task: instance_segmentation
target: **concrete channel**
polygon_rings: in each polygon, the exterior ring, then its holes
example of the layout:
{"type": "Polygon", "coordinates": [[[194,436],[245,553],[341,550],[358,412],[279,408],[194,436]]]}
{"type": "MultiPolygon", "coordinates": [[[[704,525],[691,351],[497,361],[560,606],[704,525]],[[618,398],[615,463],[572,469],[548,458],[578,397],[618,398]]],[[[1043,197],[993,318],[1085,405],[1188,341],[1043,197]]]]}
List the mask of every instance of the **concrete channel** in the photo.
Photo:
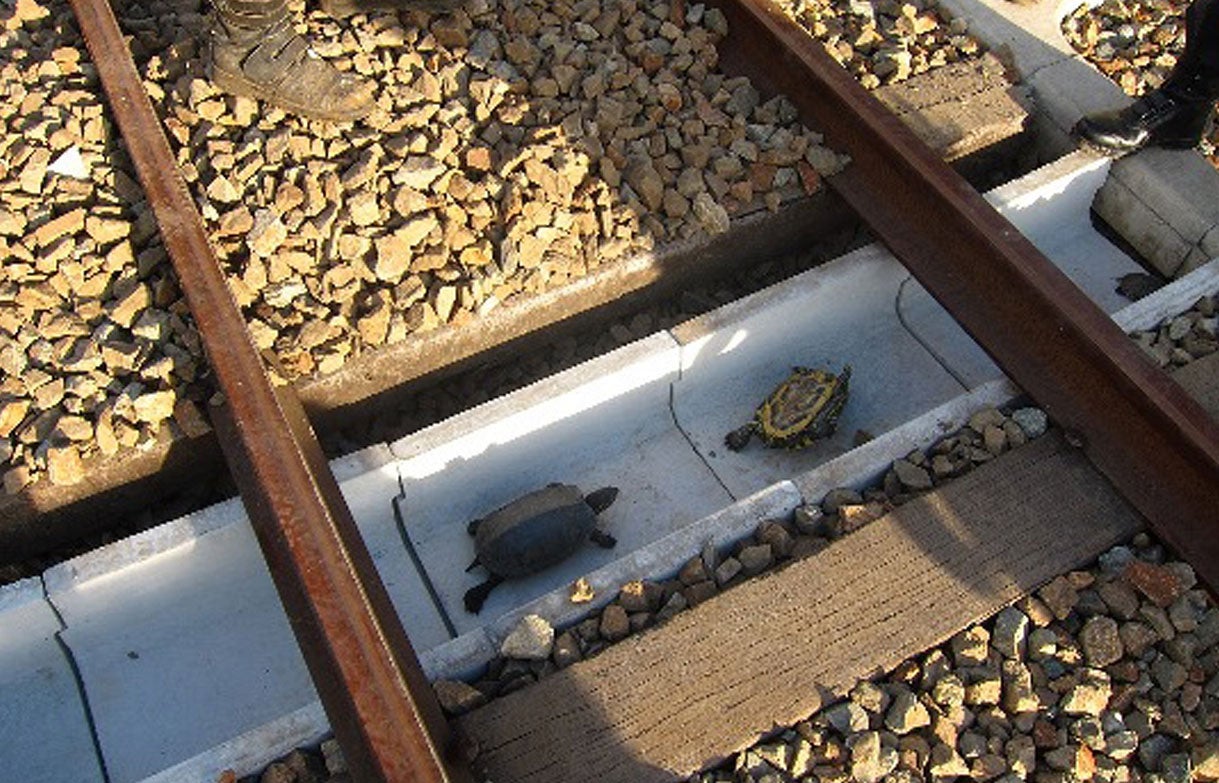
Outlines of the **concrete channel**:
{"type": "MultiPolygon", "coordinates": [[[[395,443],[382,444],[335,462],[334,469],[413,643],[430,677],[456,677],[477,671],[523,614],[537,613],[562,626],[605,603],[627,580],[667,578],[708,544],[724,547],[836,486],[857,485],[881,474],[893,460],[959,426],[979,407],[1006,403],[1020,394],[884,249],[870,245],[766,290],[476,408],[395,443]],[[553,569],[499,587],[478,616],[465,612],[460,597],[483,577],[463,570],[473,556],[466,521],[553,480],[591,489],[612,483],[622,492],[600,521],[620,541],[615,549],[586,548],[553,569]],[[854,368],[851,396],[835,436],[802,451],[769,450],[756,443],[738,454],[722,448],[723,434],[748,419],[756,402],[798,364],[854,368]],[[585,576],[597,594],[591,603],[571,604],[570,584],[585,576]],[[873,436],[857,447],[858,432],[873,436]]],[[[14,740],[3,750],[5,766],[29,780],[102,780],[94,735],[110,781],[214,780],[224,769],[252,772],[290,748],[319,740],[329,730],[241,506],[231,500],[82,556],[0,591],[5,637],[0,723],[14,740]]],[[[991,193],[996,205],[1122,325],[1132,328],[1188,307],[1201,294],[1219,289],[1218,263],[1201,268],[1144,301],[1125,307],[1113,291],[1116,279],[1140,267],[1094,230],[1088,211],[1111,166],[1107,160],[1076,153],[991,193]]]]}
{"type": "MultiPolygon", "coordinates": [[[[870,245],[764,291],[493,401],[396,442],[371,447],[332,464],[369,547],[429,677],[458,677],[478,670],[521,616],[534,612],[561,626],[604,604],[627,580],[665,578],[708,545],[723,547],[837,486],[860,485],[882,473],[893,460],[962,425],[973,410],[1017,399],[1019,391],[886,251],[870,245]],[[551,481],[622,490],[600,521],[619,541],[614,550],[587,547],[554,569],[500,586],[478,616],[463,610],[461,596],[482,577],[464,570],[473,555],[466,521],[551,481]],[[852,394],[835,436],[802,451],[726,450],[721,441],[795,364],[853,369],[852,394]],[[589,603],[571,604],[568,587],[584,576],[597,596],[589,603]]],[[[213,781],[224,770],[250,774],[289,749],[321,739],[329,729],[239,501],[228,501],[107,546],[0,589],[0,764],[12,778],[30,781],[213,781]]],[[[1079,153],[1067,154],[1066,130],[1081,113],[1121,102],[1117,88],[1068,51],[1055,26],[1062,13],[995,0],[944,0],[993,51],[1005,51],[1036,95],[1038,134],[1047,166],[992,192],[988,198],[1126,330],[1146,328],[1219,287],[1219,199],[1189,198],[1200,187],[1214,189],[1215,172],[1197,155],[1151,151],[1116,163],[1079,153]],[[1090,215],[1094,208],[1174,283],[1131,306],[1113,292],[1117,278],[1142,268],[1096,231],[1090,215]]]]}

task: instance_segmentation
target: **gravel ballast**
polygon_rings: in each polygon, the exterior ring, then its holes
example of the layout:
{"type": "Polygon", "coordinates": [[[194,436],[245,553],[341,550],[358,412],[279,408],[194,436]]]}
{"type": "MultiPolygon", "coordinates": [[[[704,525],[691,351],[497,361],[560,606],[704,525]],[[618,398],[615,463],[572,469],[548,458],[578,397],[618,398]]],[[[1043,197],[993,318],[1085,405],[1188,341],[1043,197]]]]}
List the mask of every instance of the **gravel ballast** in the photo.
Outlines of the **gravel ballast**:
{"type": "MultiPolygon", "coordinates": [[[[797,123],[792,105],[780,98],[764,102],[748,81],[717,72],[715,43],[726,29],[722,15],[694,4],[676,18],[667,3],[620,2],[560,4],[474,0],[452,15],[380,14],[340,23],[315,13],[302,17],[321,55],[378,81],[378,107],[365,122],[345,126],[306,122],[251,100],[218,95],[204,76],[200,47],[207,19],[196,1],[119,5],[117,11],[142,75],[258,347],[288,380],[332,372],[360,353],[453,324],[467,324],[493,309],[577,279],[601,266],[675,242],[723,233],[733,216],[815,191],[845,161],[797,123]]],[[[81,480],[89,459],[176,435],[178,406],[198,406],[209,394],[199,340],[171,273],[152,218],[99,96],[99,84],[65,3],[21,0],[3,26],[6,139],[0,155],[0,238],[5,250],[5,281],[0,288],[0,439],[6,491],[13,493],[40,477],[66,485],[81,480]]]]}

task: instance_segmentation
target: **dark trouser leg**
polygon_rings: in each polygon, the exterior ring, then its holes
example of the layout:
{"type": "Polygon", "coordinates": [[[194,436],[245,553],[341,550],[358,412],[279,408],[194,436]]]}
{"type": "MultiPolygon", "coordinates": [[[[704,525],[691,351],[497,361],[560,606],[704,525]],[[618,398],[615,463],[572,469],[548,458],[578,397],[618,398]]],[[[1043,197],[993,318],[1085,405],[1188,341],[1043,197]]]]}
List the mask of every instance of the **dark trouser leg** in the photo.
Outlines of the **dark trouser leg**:
{"type": "Polygon", "coordinates": [[[1152,91],[1124,109],[1094,114],[1082,118],[1072,131],[1077,138],[1110,153],[1125,153],[1150,145],[1180,149],[1192,148],[1201,140],[1213,112],[1214,99],[1219,95],[1219,0],[1195,0],[1186,13],[1186,47],[1176,66],[1162,87],[1152,91]]]}
{"type": "Polygon", "coordinates": [[[1186,11],[1186,47],[1170,80],[1178,74],[1196,79],[1201,82],[1201,88],[1208,92],[1212,99],[1219,97],[1219,0],[1195,0],[1186,11]]]}
{"type": "Polygon", "coordinates": [[[285,0],[214,0],[216,18],[211,37],[212,79],[219,88],[228,92],[265,100],[289,112],[314,119],[341,121],[359,119],[372,108],[372,85],[358,76],[342,73],[313,53],[307,42],[293,29],[285,0]]]}

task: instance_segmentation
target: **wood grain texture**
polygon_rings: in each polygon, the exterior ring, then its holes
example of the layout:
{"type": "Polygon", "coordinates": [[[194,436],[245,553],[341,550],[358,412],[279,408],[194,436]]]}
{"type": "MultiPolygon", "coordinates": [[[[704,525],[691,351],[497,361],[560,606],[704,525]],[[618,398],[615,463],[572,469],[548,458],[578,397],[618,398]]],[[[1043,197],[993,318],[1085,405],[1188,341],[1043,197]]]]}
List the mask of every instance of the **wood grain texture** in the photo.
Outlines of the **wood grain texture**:
{"type": "Polygon", "coordinates": [[[678,781],[777,728],[804,718],[854,684],[942,641],[1060,573],[1082,565],[1141,527],[1141,520],[1080,454],[1052,434],[1006,455],[854,533],[815,556],[738,587],[680,615],[662,627],[638,636],[466,716],[459,723],[478,751],[477,763],[495,783],[581,781],[678,781]]]}

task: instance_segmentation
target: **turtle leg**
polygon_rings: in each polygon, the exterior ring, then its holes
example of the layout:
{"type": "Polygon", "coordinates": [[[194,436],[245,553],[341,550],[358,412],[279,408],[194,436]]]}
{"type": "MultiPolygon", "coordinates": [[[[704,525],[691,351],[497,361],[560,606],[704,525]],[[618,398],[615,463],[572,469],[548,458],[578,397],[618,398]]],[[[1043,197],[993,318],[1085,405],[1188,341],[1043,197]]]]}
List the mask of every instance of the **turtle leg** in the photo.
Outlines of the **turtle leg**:
{"type": "Polygon", "coordinates": [[[497,575],[493,575],[484,582],[468,590],[464,595],[463,601],[466,611],[473,614],[478,614],[487,598],[493,589],[504,581],[503,577],[497,575]]]}
{"type": "Polygon", "coordinates": [[[617,543],[616,539],[612,536],[598,529],[594,529],[589,535],[589,539],[594,543],[603,548],[609,549],[615,547],[617,543]]]}
{"type": "Polygon", "coordinates": [[[725,445],[732,451],[741,451],[749,442],[754,432],[755,424],[751,423],[730,432],[725,436],[724,441],[725,445]]]}
{"type": "Polygon", "coordinates": [[[594,514],[599,514],[611,505],[615,500],[619,492],[618,488],[609,486],[597,490],[587,495],[584,499],[586,504],[593,510],[594,514]]]}

